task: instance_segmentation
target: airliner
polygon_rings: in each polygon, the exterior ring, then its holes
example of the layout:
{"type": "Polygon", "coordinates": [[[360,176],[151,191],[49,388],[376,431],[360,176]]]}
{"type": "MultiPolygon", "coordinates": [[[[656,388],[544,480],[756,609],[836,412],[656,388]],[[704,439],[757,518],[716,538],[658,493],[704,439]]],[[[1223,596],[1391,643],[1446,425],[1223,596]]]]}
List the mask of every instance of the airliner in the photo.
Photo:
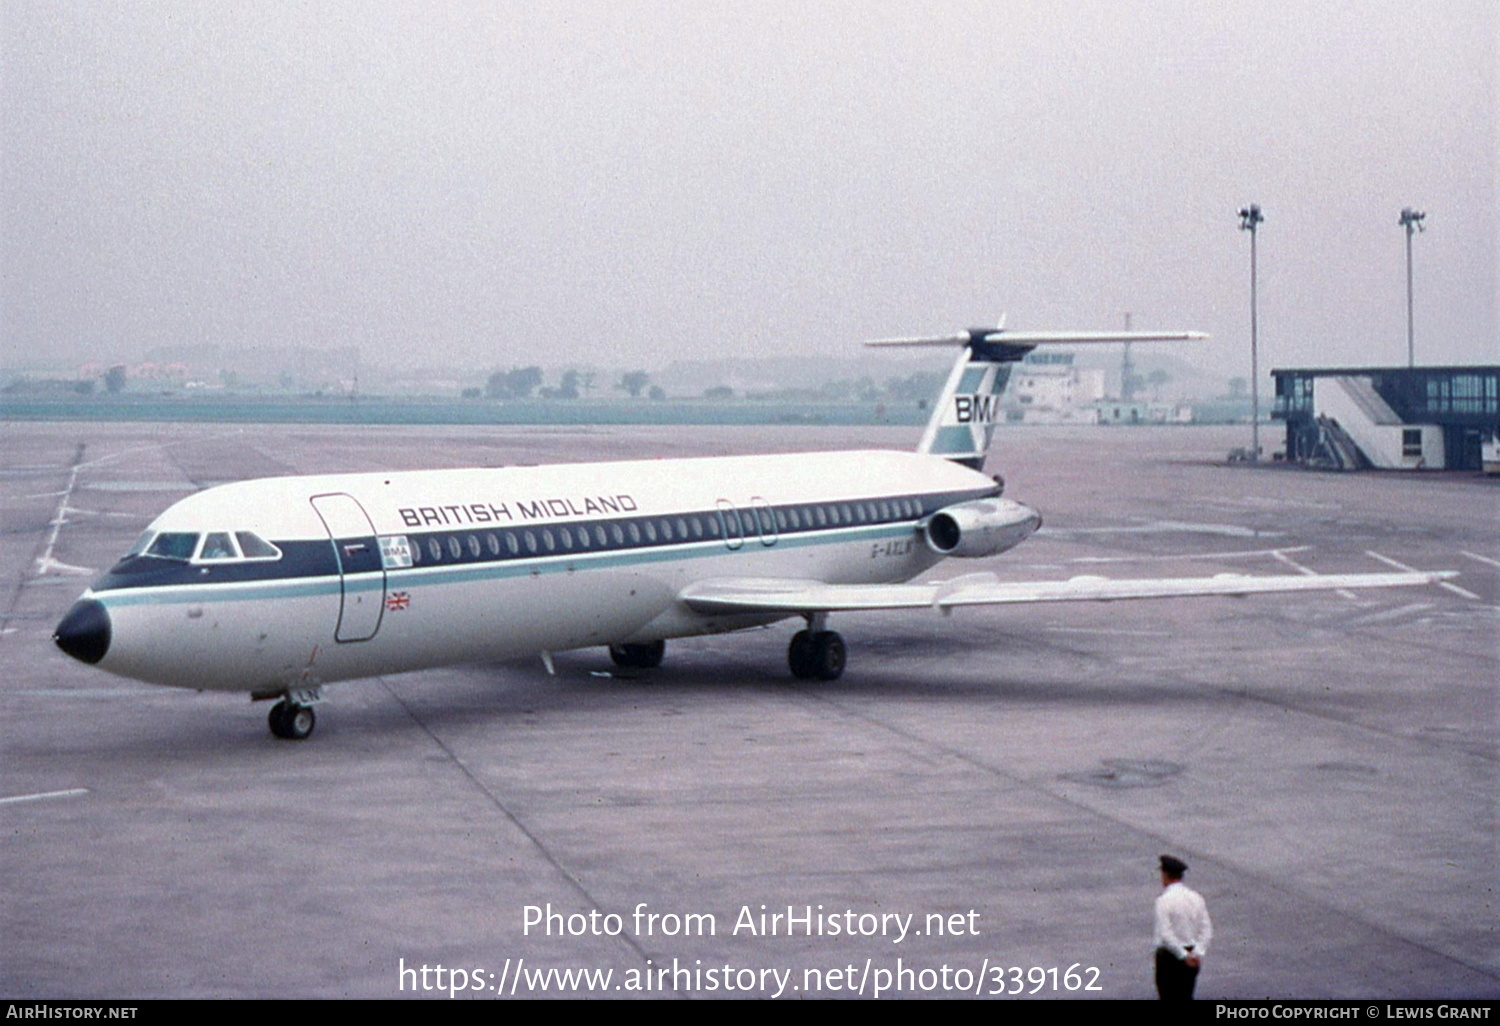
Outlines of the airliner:
{"type": "Polygon", "coordinates": [[[194,494],[163,511],[125,555],[72,606],[55,629],[54,642],[69,656],[119,676],[179,688],[248,692],[252,700],[271,700],[269,727],[276,738],[305,739],[313,732],[323,685],[343,680],[536,654],[551,672],[552,653],[602,645],[621,668],[646,669],[661,664],[666,639],[745,629],[800,617],[806,624],[791,637],[787,662],[796,678],[829,681],[844,673],[847,646],[828,618],[847,611],[937,609],[1017,603],[1092,601],[1418,585],[1439,581],[1441,572],[1114,580],[1093,576],[1035,583],[1003,581],[985,570],[935,582],[913,580],[946,559],[983,559],[1016,547],[1041,526],[1039,512],[1002,494],[1003,481],[982,472],[1003,391],[1015,363],[1040,344],[1202,339],[1195,333],[1010,332],[1001,327],[941,336],[882,340],[871,345],[958,347],[959,353],[917,451],[826,452],[545,466],[281,477],[224,484],[194,494]]]}

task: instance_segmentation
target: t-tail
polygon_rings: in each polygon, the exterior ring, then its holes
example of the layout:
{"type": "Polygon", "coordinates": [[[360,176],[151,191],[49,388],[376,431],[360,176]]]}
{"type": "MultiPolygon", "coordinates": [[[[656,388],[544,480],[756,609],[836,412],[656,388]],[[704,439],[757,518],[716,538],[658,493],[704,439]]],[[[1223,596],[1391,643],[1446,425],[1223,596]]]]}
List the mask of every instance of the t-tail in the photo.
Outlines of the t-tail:
{"type": "Polygon", "coordinates": [[[978,471],[983,467],[994,429],[1004,416],[1000,404],[1014,365],[1039,345],[1202,340],[1209,336],[1195,332],[1007,332],[1002,323],[1000,327],[971,329],[944,336],[886,339],[871,341],[866,345],[884,347],[962,347],[916,451],[948,458],[978,471]]]}

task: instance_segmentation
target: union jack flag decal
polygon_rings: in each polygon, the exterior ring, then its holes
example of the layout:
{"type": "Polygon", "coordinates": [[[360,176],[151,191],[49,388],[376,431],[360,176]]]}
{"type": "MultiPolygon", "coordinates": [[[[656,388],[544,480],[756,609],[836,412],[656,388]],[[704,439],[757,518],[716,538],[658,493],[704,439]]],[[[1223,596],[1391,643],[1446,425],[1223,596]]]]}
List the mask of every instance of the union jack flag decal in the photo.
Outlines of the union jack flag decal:
{"type": "Polygon", "coordinates": [[[410,596],[408,592],[402,591],[397,591],[389,594],[386,600],[386,608],[393,611],[406,609],[410,603],[410,596]]]}

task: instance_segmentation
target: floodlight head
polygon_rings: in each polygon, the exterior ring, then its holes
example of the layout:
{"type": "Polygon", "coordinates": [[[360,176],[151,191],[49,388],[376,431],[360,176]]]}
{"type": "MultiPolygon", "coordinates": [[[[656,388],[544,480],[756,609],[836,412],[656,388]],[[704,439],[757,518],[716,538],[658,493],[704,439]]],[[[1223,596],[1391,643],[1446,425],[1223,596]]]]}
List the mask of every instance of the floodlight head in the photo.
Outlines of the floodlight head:
{"type": "Polygon", "coordinates": [[[1410,234],[1413,230],[1424,231],[1425,227],[1423,223],[1426,216],[1425,212],[1417,211],[1409,207],[1402,209],[1398,224],[1406,229],[1410,234]]]}
{"type": "Polygon", "coordinates": [[[1237,212],[1242,221],[1239,226],[1241,230],[1255,231],[1257,225],[1264,220],[1260,207],[1256,204],[1252,204],[1247,207],[1242,208],[1237,212]]]}

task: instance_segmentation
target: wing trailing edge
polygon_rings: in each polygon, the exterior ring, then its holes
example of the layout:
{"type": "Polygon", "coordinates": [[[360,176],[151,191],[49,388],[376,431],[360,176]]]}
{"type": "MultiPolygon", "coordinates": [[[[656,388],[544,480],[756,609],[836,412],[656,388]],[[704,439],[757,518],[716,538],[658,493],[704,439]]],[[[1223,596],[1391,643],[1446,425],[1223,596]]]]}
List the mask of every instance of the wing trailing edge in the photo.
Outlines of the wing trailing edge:
{"type": "Polygon", "coordinates": [[[792,614],[932,608],[943,611],[965,606],[998,605],[1210,596],[1234,597],[1255,594],[1420,586],[1438,583],[1458,575],[1454,571],[1431,572],[1360,573],[1296,576],[1253,576],[1228,573],[1202,578],[1120,580],[1094,576],[1081,576],[1062,581],[1006,582],[989,573],[967,575],[945,582],[894,584],[832,584],[800,579],[742,578],[705,580],[689,586],[679,593],[679,600],[695,613],[710,615],[767,612],[792,614]]]}

